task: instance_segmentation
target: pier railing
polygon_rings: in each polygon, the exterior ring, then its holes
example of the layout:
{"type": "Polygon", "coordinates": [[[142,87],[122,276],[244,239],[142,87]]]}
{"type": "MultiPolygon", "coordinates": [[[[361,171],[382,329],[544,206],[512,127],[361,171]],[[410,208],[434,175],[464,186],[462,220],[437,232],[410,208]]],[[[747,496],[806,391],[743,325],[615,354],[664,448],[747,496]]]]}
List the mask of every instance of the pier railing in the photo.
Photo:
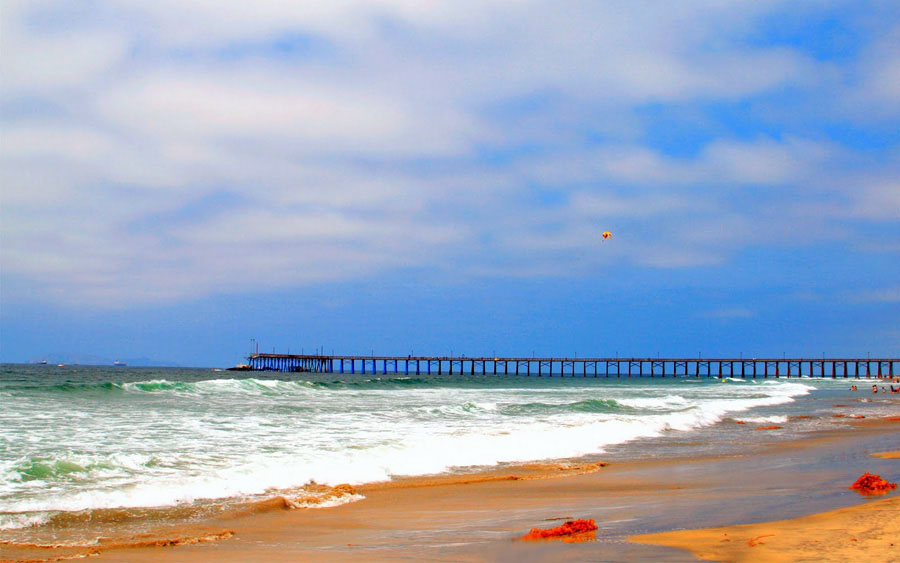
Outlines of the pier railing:
{"type": "Polygon", "coordinates": [[[900,373],[900,358],[644,358],[638,357],[620,358],[509,357],[421,356],[299,355],[274,354],[251,354],[246,358],[253,370],[355,374],[399,374],[408,375],[493,374],[539,376],[622,377],[739,377],[743,378],[768,377],[892,378],[900,373]]]}

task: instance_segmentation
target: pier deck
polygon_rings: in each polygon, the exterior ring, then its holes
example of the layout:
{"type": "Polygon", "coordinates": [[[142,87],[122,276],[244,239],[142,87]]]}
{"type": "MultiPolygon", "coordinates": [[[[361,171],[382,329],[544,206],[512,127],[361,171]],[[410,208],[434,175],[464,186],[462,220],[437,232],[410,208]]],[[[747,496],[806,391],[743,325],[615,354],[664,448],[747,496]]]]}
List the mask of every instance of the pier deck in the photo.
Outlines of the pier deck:
{"type": "Polygon", "coordinates": [[[505,357],[309,355],[275,354],[257,354],[247,356],[248,363],[254,370],[354,374],[399,374],[408,375],[495,374],[535,376],[626,377],[769,377],[892,378],[900,373],[900,358],[654,358],[641,357],[621,358],[505,357]]]}

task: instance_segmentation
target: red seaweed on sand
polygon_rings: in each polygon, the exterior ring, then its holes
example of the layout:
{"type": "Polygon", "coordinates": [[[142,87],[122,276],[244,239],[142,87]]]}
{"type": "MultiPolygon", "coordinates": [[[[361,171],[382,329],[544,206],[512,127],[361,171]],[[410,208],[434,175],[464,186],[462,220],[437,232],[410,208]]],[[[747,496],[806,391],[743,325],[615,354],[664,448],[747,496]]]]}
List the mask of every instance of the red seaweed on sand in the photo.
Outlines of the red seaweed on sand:
{"type": "Polygon", "coordinates": [[[771,430],[780,429],[783,427],[781,426],[775,425],[771,425],[769,426],[760,426],[755,429],[760,430],[771,430]]]}
{"type": "Polygon", "coordinates": [[[880,475],[875,475],[865,472],[850,488],[862,494],[870,495],[875,494],[885,494],[890,491],[897,488],[897,484],[888,482],[880,477],[880,475]]]}
{"type": "Polygon", "coordinates": [[[521,538],[527,540],[552,539],[558,538],[562,539],[573,538],[577,537],[583,541],[594,538],[592,533],[598,529],[594,519],[585,520],[581,519],[567,521],[558,527],[547,529],[534,528],[521,538]]]}

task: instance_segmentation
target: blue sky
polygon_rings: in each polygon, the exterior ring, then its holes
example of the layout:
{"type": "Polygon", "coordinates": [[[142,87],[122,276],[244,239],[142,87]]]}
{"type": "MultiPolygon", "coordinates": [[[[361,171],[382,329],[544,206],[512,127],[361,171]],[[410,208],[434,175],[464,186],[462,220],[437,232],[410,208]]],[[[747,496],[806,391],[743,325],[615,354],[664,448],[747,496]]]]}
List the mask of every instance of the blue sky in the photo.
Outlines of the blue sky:
{"type": "Polygon", "coordinates": [[[900,9],[895,2],[446,2],[96,1],[85,2],[4,1],[0,42],[0,361],[29,361],[53,353],[81,353],[109,358],[148,357],[201,366],[236,364],[255,338],[263,349],[347,352],[584,355],[900,355],[900,9]]]}

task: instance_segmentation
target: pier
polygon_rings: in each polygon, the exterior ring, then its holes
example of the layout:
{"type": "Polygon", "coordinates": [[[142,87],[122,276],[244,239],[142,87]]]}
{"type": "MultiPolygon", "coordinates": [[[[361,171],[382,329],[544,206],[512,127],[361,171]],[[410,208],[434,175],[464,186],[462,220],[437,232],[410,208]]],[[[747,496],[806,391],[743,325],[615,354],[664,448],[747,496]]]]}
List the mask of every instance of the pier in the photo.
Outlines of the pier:
{"type": "Polygon", "coordinates": [[[311,355],[255,353],[247,357],[249,365],[256,371],[302,372],[352,374],[435,375],[512,375],[545,377],[697,377],[766,378],[770,377],[873,378],[892,378],[896,375],[900,376],[900,358],[652,358],[641,357],[623,358],[503,357],[311,355]]]}

